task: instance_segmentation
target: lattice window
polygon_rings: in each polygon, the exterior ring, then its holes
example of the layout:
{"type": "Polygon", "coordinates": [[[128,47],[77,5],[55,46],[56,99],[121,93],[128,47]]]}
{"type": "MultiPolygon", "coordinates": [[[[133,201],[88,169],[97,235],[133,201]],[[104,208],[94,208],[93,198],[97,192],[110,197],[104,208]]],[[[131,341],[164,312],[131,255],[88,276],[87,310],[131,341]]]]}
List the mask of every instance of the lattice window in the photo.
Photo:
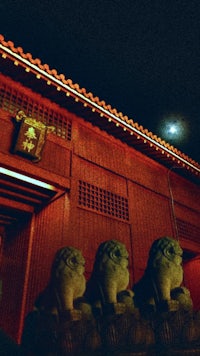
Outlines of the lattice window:
{"type": "Polygon", "coordinates": [[[199,230],[200,230],[199,227],[196,226],[180,219],[176,219],[177,227],[179,236],[183,238],[188,239],[190,240],[199,242],[200,235],[199,230]]]}
{"type": "Polygon", "coordinates": [[[110,215],[114,217],[128,221],[129,220],[128,199],[122,196],[118,195],[106,190],[86,182],[79,180],[79,192],[78,203],[80,206],[94,210],[104,214],[110,215]]]}
{"type": "Polygon", "coordinates": [[[60,113],[50,108],[46,105],[41,104],[41,102],[34,99],[34,100],[30,97],[19,90],[12,87],[4,83],[0,83],[0,107],[4,110],[9,112],[10,114],[15,115],[19,110],[23,110],[26,115],[41,121],[47,125],[56,127],[54,133],[58,136],[64,138],[62,139],[71,140],[72,128],[72,122],[67,117],[60,113]]]}

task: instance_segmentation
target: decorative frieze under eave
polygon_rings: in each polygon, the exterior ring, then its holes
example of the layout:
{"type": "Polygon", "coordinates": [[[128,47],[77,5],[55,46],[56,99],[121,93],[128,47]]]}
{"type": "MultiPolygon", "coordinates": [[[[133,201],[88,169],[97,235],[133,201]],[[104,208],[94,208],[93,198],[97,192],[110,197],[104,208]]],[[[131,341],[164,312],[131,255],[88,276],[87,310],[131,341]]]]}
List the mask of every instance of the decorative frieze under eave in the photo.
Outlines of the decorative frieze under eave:
{"type": "Polygon", "coordinates": [[[106,131],[117,138],[147,155],[158,161],[162,164],[170,168],[182,168],[180,174],[185,175],[196,182],[199,182],[200,172],[200,165],[177,149],[147,130],[131,119],[111,107],[97,97],[94,97],[92,93],[87,93],[85,88],[80,88],[78,84],[73,84],[70,79],[67,80],[63,74],[59,75],[56,70],[50,70],[48,65],[42,65],[39,59],[33,59],[31,53],[24,54],[22,48],[15,48],[13,42],[5,42],[3,37],[0,35],[0,52],[3,58],[15,65],[15,72],[20,71],[20,78],[30,78],[29,86],[34,90],[39,87],[42,93],[53,101],[66,108],[76,113],[88,121],[106,131]],[[40,85],[35,86],[35,82],[39,81],[40,85]]]}

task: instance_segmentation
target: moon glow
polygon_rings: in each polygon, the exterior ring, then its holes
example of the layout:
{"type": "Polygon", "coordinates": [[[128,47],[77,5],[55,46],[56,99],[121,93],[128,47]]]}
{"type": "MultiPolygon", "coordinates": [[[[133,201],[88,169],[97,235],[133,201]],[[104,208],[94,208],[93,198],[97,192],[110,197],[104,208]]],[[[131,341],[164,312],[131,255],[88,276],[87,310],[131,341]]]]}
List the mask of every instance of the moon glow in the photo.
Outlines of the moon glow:
{"type": "Polygon", "coordinates": [[[172,115],[168,115],[164,116],[162,120],[159,128],[160,136],[167,141],[173,144],[179,144],[183,143],[187,140],[188,136],[188,125],[186,119],[180,115],[174,114],[170,114],[172,115]]]}

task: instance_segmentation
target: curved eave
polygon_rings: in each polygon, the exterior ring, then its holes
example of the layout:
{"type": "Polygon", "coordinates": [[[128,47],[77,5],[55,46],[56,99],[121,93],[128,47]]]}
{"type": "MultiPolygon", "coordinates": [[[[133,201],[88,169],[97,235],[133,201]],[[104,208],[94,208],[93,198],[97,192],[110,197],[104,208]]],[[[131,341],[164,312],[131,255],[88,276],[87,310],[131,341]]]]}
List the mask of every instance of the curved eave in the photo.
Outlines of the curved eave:
{"type": "Polygon", "coordinates": [[[169,167],[184,168],[185,172],[190,172],[188,173],[198,179],[200,175],[200,165],[189,157],[177,149],[136,123],[131,119],[111,107],[97,97],[94,97],[91,92],[87,93],[85,88],[80,88],[78,84],[73,84],[70,78],[66,80],[64,74],[58,75],[56,70],[50,70],[48,65],[42,65],[39,59],[33,59],[31,53],[24,54],[21,47],[15,48],[11,41],[5,43],[3,36],[0,35],[0,51],[4,59],[10,59],[14,65],[23,69],[23,75],[27,75],[31,73],[38,79],[42,79],[47,84],[45,92],[47,92],[51,86],[55,87],[56,94],[54,100],[59,96],[64,95],[66,102],[66,96],[74,102],[81,115],[96,125],[107,131],[121,140],[143,152],[154,159],[169,167]]]}

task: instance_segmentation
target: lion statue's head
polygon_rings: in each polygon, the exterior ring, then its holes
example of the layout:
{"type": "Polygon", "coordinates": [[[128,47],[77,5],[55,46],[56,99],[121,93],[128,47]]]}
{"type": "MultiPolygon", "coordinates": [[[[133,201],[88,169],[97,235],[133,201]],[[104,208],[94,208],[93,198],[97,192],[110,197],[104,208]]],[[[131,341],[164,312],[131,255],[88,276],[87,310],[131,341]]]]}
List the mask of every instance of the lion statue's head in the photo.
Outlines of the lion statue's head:
{"type": "Polygon", "coordinates": [[[106,304],[107,303],[117,303],[117,297],[118,293],[119,293],[127,288],[129,282],[128,259],[129,255],[127,250],[124,244],[117,240],[109,240],[100,244],[95,257],[95,260],[92,274],[87,286],[86,294],[89,299],[92,303],[106,304]]]}
{"type": "Polygon", "coordinates": [[[128,252],[124,244],[119,241],[115,240],[109,240],[100,244],[99,246],[95,257],[94,270],[96,273],[100,273],[106,269],[104,268],[113,265],[119,265],[123,269],[127,269],[128,265],[128,256],[129,258],[128,252]]]}
{"type": "Polygon", "coordinates": [[[55,255],[51,270],[51,278],[59,278],[65,275],[68,275],[70,271],[72,275],[74,271],[77,275],[83,275],[83,274],[85,270],[85,260],[80,250],[70,246],[68,247],[64,247],[58,250],[56,254],[55,255]]]}
{"type": "Polygon", "coordinates": [[[154,241],[150,249],[149,254],[147,269],[150,268],[159,268],[159,266],[165,264],[165,261],[168,265],[171,264],[175,264],[176,266],[180,266],[182,262],[182,257],[183,251],[178,241],[170,237],[165,236],[154,241]]]}
{"type": "MultiPolygon", "coordinates": [[[[133,288],[135,295],[134,299],[136,305],[140,307],[141,309],[148,305],[163,305],[172,310],[178,308],[180,304],[185,307],[183,302],[180,303],[180,298],[176,297],[177,293],[172,292],[179,289],[179,296],[181,294],[180,290],[183,290],[181,286],[183,279],[182,257],[183,251],[178,241],[170,237],[166,236],[154,241],[150,249],[146,270],[142,278],[135,284],[133,288]]],[[[185,293],[185,288],[183,295],[189,298],[189,293],[185,293]]],[[[188,305],[192,303],[190,300],[187,301],[188,305]]]]}
{"type": "Polygon", "coordinates": [[[35,306],[40,309],[51,311],[57,313],[61,312],[65,310],[74,310],[74,303],[78,298],[82,297],[85,291],[86,285],[86,280],[84,275],[85,267],[85,260],[82,255],[81,251],[73,247],[68,246],[60,249],[56,252],[52,265],[51,270],[50,279],[48,284],[44,291],[40,294],[36,301],[35,306]]]}

